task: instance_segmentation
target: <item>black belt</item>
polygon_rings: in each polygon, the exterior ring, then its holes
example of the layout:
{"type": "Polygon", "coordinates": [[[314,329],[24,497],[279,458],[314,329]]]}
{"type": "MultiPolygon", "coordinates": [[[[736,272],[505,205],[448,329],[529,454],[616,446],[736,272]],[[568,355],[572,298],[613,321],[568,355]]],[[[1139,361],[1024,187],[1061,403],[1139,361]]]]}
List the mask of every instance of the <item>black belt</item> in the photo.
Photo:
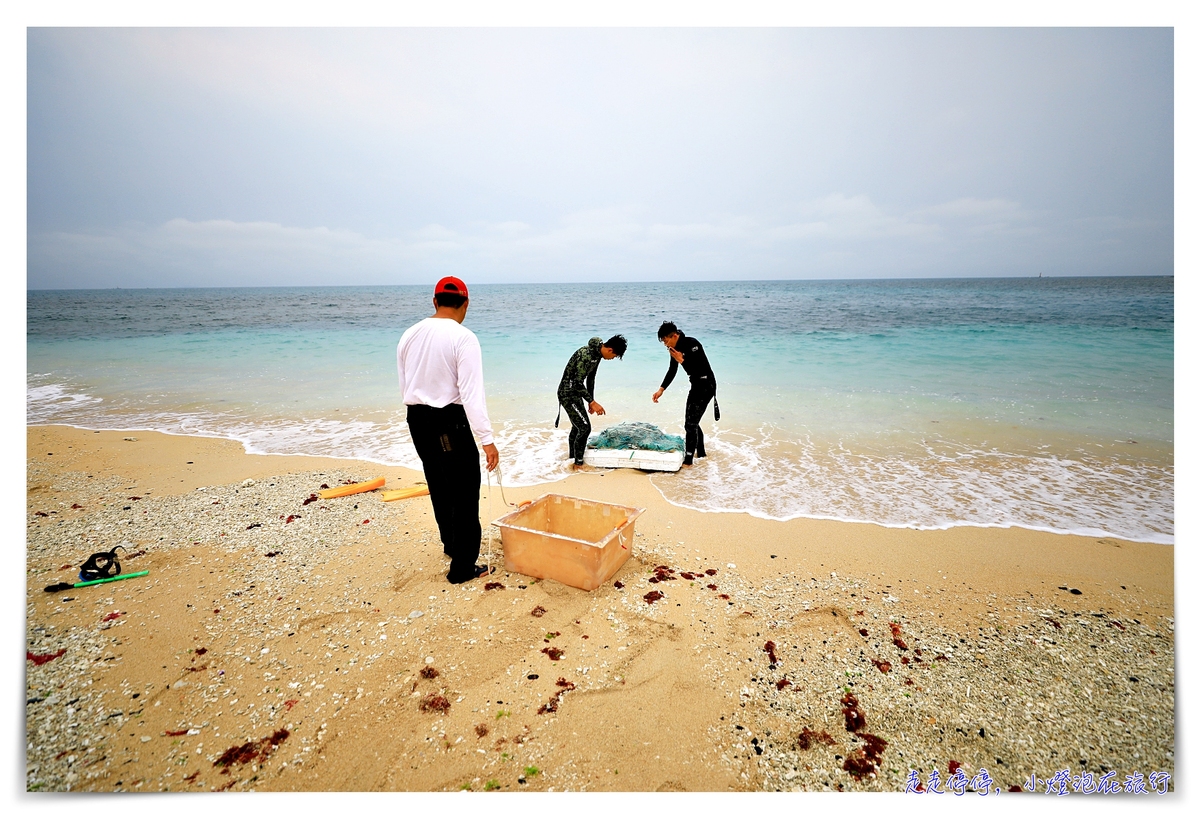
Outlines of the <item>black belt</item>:
{"type": "Polygon", "coordinates": [[[407,405],[407,416],[411,418],[414,414],[419,417],[423,416],[431,418],[452,416],[457,417],[465,417],[465,409],[462,404],[455,403],[451,403],[443,407],[436,407],[424,404],[407,405]]]}

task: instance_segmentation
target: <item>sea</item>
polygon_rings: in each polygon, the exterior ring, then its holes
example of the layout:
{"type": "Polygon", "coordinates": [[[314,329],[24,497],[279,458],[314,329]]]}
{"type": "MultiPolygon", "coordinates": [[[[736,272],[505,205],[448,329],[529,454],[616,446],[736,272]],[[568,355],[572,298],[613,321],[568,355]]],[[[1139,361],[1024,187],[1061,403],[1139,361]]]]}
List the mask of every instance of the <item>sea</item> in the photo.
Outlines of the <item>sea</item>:
{"type": "MultiPolygon", "coordinates": [[[[599,365],[595,395],[607,413],[593,418],[594,433],[622,421],[642,421],[681,436],[687,381],[682,371],[657,405],[651,399],[670,362],[655,333],[665,319],[702,342],[716,374],[721,419],[703,418],[708,456],[693,470],[648,475],[648,483],[672,504],[709,513],[740,512],[771,519],[814,518],[923,529],[959,526],[1014,527],[1168,544],[1174,543],[1174,277],[1030,278],[474,285],[466,323],[482,343],[487,404],[502,458],[499,479],[507,486],[535,486],[567,475],[567,419],[555,428],[557,384],[569,356],[592,337],[626,336],[627,354],[599,365]]],[[[396,286],[27,291],[27,423],[215,437],[239,441],[249,453],[332,456],[419,469],[397,387],[395,349],[403,330],[432,313],[431,286],[396,286]]]]}

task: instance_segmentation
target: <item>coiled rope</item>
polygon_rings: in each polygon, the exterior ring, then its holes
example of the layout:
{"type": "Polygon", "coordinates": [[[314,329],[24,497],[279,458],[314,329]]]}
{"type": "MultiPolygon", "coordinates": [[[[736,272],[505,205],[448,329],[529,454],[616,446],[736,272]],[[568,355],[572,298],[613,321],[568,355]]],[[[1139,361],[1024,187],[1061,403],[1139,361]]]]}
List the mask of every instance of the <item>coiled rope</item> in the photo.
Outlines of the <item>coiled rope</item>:
{"type": "MultiPolygon", "coordinates": [[[[492,522],[495,518],[493,507],[491,480],[492,471],[487,471],[488,493],[488,541],[487,552],[485,560],[489,576],[491,572],[493,533],[494,526],[492,522]]],[[[502,501],[506,507],[515,507],[515,505],[507,501],[503,491],[501,466],[497,464],[495,471],[497,479],[497,485],[500,490],[502,501]]]]}

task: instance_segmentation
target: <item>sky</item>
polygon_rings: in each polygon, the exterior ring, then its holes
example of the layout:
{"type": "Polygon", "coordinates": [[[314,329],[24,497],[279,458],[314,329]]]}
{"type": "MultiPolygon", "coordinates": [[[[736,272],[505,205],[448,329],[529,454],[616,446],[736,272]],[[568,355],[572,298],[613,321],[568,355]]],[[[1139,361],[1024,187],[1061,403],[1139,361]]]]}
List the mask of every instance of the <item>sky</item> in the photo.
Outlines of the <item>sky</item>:
{"type": "Polygon", "coordinates": [[[1063,275],[1169,275],[1174,273],[1174,33],[1171,28],[439,27],[381,28],[29,28],[27,34],[27,287],[54,288],[425,283],[450,273],[472,282],[633,281],[1063,275]]]}
{"type": "MultiPolygon", "coordinates": [[[[1173,232],[1173,223],[1195,224],[1196,3],[1170,0],[1085,4],[1045,0],[957,3],[850,0],[837,4],[631,0],[565,4],[530,0],[445,0],[439,4],[350,0],[260,12],[258,0],[210,0],[201,4],[47,0],[9,5],[1,15],[3,197],[5,349],[24,349],[25,301],[17,288],[426,283],[448,271],[478,282],[1009,275],[1173,274],[1178,252],[1177,306],[1191,314],[1196,231],[1173,232]],[[842,25],[935,26],[940,28],[835,28],[842,25]],[[161,28],[157,26],[261,26],[266,28],[161,28]]],[[[1190,320],[1177,325],[1176,532],[1181,543],[1195,531],[1197,439],[1189,352],[1199,346],[1190,320]]],[[[21,353],[4,356],[3,425],[11,460],[1,495],[12,541],[20,542],[25,514],[25,365],[21,353]]],[[[74,809],[75,805],[32,804],[13,786],[9,799],[17,813],[74,809]]],[[[23,616],[24,579],[10,571],[11,616],[23,616]]],[[[1195,623],[1192,595],[1180,594],[1176,617],[1195,623]]],[[[1176,555],[1178,575],[1191,576],[1193,549],[1176,555]]],[[[1181,689],[1188,688],[1190,652],[1177,656],[1181,689]]],[[[1196,732],[1183,713],[1177,726],[1184,746],[1196,732]]],[[[12,701],[24,686],[21,674],[8,673],[12,701]]],[[[19,765],[21,748],[10,741],[0,753],[19,765]]],[[[208,804],[197,802],[173,807],[198,814],[208,804]]],[[[1061,812],[1062,802],[1021,807],[1061,812]]],[[[10,628],[11,652],[25,638],[10,628]]]]}

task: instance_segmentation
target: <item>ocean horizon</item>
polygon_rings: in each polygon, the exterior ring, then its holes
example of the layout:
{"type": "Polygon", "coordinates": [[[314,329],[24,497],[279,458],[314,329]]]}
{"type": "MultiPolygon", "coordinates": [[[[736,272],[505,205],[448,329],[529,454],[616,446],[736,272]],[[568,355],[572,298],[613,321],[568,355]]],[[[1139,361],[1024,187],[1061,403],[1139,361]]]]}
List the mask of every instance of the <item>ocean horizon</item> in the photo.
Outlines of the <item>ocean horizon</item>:
{"type": "MultiPolygon", "coordinates": [[[[967,525],[1027,528],[1170,544],[1174,542],[1173,376],[1173,276],[1107,278],[1009,278],[543,284],[475,284],[465,325],[479,336],[484,356],[485,385],[505,485],[537,485],[566,476],[568,422],[555,429],[555,387],[568,357],[593,336],[625,335],[630,345],[624,359],[601,363],[595,393],[608,415],[593,418],[593,433],[628,419],[653,423],[669,434],[681,434],[686,377],[681,373],[657,406],[649,400],[667,369],[668,357],[654,334],[663,319],[702,341],[716,372],[722,419],[703,418],[710,456],[692,471],[651,475],[649,481],[670,503],[709,512],[743,512],[775,519],[807,517],[926,529],[967,525]]],[[[418,469],[396,383],[395,348],[403,329],[432,312],[430,285],[72,290],[27,290],[27,425],[60,424],[95,429],[139,429],[237,440],[251,453],[342,457],[418,469]]]]}

